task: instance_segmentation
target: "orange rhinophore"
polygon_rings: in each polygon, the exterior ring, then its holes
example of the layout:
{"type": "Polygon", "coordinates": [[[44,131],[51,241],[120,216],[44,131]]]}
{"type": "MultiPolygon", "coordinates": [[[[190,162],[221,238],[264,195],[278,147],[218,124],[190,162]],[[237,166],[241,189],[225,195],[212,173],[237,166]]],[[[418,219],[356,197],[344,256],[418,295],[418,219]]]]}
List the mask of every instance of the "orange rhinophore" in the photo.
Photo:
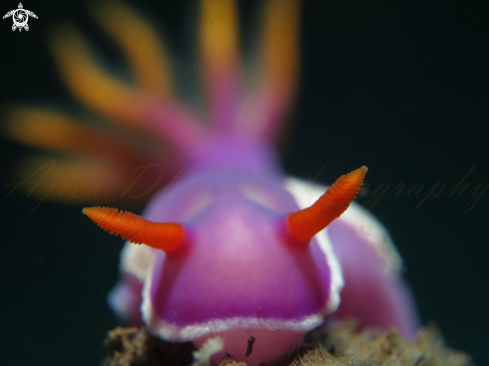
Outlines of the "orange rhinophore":
{"type": "Polygon", "coordinates": [[[151,247],[162,250],[168,253],[173,252],[179,248],[183,242],[185,234],[185,230],[182,225],[174,223],[157,223],[146,220],[135,214],[112,208],[102,207],[92,207],[90,208],[85,208],[81,211],[95,222],[99,226],[112,234],[118,235],[127,240],[135,244],[145,244],[151,247]]]}
{"type": "Polygon", "coordinates": [[[365,165],[353,171],[340,177],[336,181],[312,206],[291,214],[287,217],[287,226],[290,234],[296,239],[305,243],[309,243],[313,236],[322,230],[345,211],[358,193],[368,169],[365,165]]]}

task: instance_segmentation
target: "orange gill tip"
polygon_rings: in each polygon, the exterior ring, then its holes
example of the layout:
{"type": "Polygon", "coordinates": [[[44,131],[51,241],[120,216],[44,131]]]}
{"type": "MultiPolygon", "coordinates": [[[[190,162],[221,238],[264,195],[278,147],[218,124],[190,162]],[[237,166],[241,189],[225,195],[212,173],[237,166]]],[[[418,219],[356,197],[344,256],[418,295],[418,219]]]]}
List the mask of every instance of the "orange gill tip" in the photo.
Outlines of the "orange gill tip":
{"type": "Polygon", "coordinates": [[[185,230],[182,225],[174,223],[157,223],[146,220],[138,215],[113,208],[103,207],[91,207],[87,208],[83,208],[82,213],[86,215],[99,226],[110,233],[121,236],[124,239],[136,244],[145,244],[156,249],[159,249],[169,253],[173,252],[180,248],[184,240],[185,230]]]}
{"type": "Polygon", "coordinates": [[[5,132],[10,138],[26,145],[33,146],[44,149],[54,150],[58,150],[66,152],[81,153],[86,155],[107,156],[112,157],[122,161],[134,161],[140,154],[135,147],[116,141],[115,137],[106,134],[100,130],[88,126],[81,121],[72,118],[59,113],[35,108],[23,107],[11,107],[8,109],[7,122],[5,128],[5,132]]]}
{"type": "Polygon", "coordinates": [[[236,124],[240,133],[267,140],[273,140],[277,137],[279,128],[285,119],[287,113],[290,109],[298,84],[300,68],[299,48],[300,44],[300,22],[301,0],[268,0],[265,4],[264,23],[260,45],[258,72],[258,78],[242,109],[244,112],[236,124]]]}
{"type": "Polygon", "coordinates": [[[173,78],[169,60],[165,48],[164,48],[156,30],[142,17],[128,6],[121,2],[116,0],[107,0],[109,1],[97,2],[93,1],[89,9],[96,22],[111,36],[118,42],[128,59],[138,80],[140,88],[145,91],[153,95],[161,97],[171,96],[173,93],[173,78]]]}
{"type": "Polygon", "coordinates": [[[275,93],[293,93],[298,76],[299,62],[298,54],[299,42],[300,18],[300,0],[268,0],[266,10],[266,19],[262,47],[264,57],[263,62],[265,81],[267,87],[271,87],[275,93]]]}
{"type": "Polygon", "coordinates": [[[129,86],[112,76],[101,67],[95,60],[88,44],[79,31],[74,27],[68,24],[58,26],[48,34],[48,45],[60,71],[62,77],[72,94],[87,106],[96,110],[112,118],[127,124],[135,124],[141,120],[141,109],[138,103],[140,97],[138,93],[129,86]]]}
{"type": "Polygon", "coordinates": [[[307,244],[319,232],[328,226],[334,220],[343,214],[349,206],[362,186],[364,178],[368,169],[365,165],[353,171],[340,177],[336,181],[312,206],[291,214],[287,218],[287,228],[291,236],[299,242],[307,244]]]}
{"type": "Polygon", "coordinates": [[[238,57],[238,31],[239,27],[237,17],[236,0],[201,0],[200,39],[200,45],[201,53],[205,62],[211,73],[218,72],[223,68],[233,68],[238,57]]]}
{"type": "MultiPolygon", "coordinates": [[[[124,171],[112,163],[100,158],[95,159],[71,156],[65,156],[39,155],[32,154],[20,158],[12,172],[15,181],[39,181],[43,187],[49,187],[42,195],[43,199],[64,203],[77,203],[92,204],[100,202],[120,202],[120,191],[126,188],[134,179],[133,175],[121,183],[124,171]]],[[[33,184],[23,184],[18,188],[29,196],[41,193],[40,187],[33,184]]]]}

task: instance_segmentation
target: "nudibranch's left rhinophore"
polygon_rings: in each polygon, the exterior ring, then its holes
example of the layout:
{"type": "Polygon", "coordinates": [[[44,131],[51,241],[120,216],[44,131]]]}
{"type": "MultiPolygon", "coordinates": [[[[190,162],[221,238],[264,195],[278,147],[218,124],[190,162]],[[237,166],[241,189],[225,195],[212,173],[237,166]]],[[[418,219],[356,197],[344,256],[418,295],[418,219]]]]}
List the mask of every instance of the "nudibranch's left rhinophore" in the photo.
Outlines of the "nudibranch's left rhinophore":
{"type": "MultiPolygon", "coordinates": [[[[98,207],[86,208],[82,211],[101,227],[128,240],[121,254],[120,280],[109,296],[110,305],[120,317],[135,324],[145,324],[152,333],[168,341],[179,342],[193,340],[198,347],[217,335],[225,342],[221,352],[213,356],[212,363],[217,364],[225,352],[253,366],[277,357],[300,345],[305,333],[319,326],[327,319],[355,316],[362,326],[395,327],[406,337],[413,338],[418,323],[412,297],[400,274],[401,260],[386,231],[368,212],[352,202],[362,183],[368,168],[361,167],[341,177],[329,188],[286,177],[279,166],[274,143],[294,97],[298,81],[299,0],[266,0],[262,39],[251,67],[243,67],[240,56],[236,0],[202,0],[199,30],[200,59],[198,65],[204,80],[203,87],[206,110],[197,113],[177,95],[170,61],[153,28],[127,6],[115,0],[93,4],[91,12],[97,22],[117,41],[134,73],[134,84],[116,79],[97,65],[83,36],[71,25],[52,33],[49,44],[68,88],[83,104],[99,113],[107,122],[103,128],[64,115],[32,108],[12,108],[7,133],[13,138],[29,145],[61,152],[72,157],[52,166],[44,178],[45,184],[61,176],[81,176],[92,189],[90,194],[69,196],[76,203],[99,200],[107,204],[144,196],[135,194],[134,173],[139,174],[137,181],[143,192],[160,189],[150,200],[141,216],[111,208],[98,207]]],[[[27,161],[27,169],[47,164],[51,159],[35,158],[27,161]]]]}

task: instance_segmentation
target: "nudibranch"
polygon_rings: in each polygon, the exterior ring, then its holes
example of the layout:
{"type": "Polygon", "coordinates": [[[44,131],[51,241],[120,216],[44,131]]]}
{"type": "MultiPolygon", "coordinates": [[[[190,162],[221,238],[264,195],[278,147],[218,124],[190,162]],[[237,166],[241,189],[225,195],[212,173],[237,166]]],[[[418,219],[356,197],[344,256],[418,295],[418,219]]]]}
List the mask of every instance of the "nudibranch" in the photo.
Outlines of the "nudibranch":
{"type": "Polygon", "coordinates": [[[167,149],[167,155],[158,155],[145,144],[136,145],[129,139],[119,141],[105,131],[59,114],[34,109],[14,108],[8,134],[28,144],[84,156],[53,170],[73,168],[77,172],[91,172],[90,177],[103,176],[106,183],[97,190],[99,197],[114,201],[130,181],[127,172],[148,161],[160,164],[166,172],[179,172],[176,177],[152,197],[141,216],[107,207],[86,207],[83,212],[104,229],[127,240],[121,255],[120,280],[109,296],[109,304],[120,317],[135,324],[145,324],[153,334],[172,342],[193,341],[198,347],[211,337],[221,336],[225,347],[211,359],[217,364],[225,352],[253,366],[277,357],[300,345],[305,333],[319,326],[328,319],[356,317],[362,326],[395,327],[406,337],[413,338],[418,323],[412,295],[401,277],[401,260],[386,230],[372,215],[353,202],[368,169],[361,167],[341,177],[329,188],[286,177],[280,168],[273,144],[295,94],[299,65],[298,56],[299,0],[270,0],[266,1],[262,41],[255,62],[255,72],[244,72],[239,57],[237,12],[235,0],[202,0],[199,30],[200,58],[207,112],[195,113],[176,94],[169,60],[152,27],[125,5],[113,0],[94,5],[91,10],[95,19],[120,45],[134,71],[136,84],[131,86],[106,74],[90,56],[89,48],[80,33],[69,25],[51,37],[50,45],[55,59],[70,90],[81,102],[139,137],[137,141],[150,141],[167,149]],[[44,129],[35,128],[42,122],[44,129]]]}

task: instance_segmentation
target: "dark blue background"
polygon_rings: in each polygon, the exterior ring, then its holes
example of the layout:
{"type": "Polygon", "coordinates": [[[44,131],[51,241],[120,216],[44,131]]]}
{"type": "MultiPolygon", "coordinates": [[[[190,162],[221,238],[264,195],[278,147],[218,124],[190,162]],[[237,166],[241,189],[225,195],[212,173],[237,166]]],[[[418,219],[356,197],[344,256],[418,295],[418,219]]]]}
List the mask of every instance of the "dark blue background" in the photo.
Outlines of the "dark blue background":
{"type": "MultiPolygon", "coordinates": [[[[452,187],[475,166],[466,181],[471,189],[477,184],[489,185],[488,136],[489,98],[488,1],[351,1],[306,0],[303,4],[302,50],[303,74],[300,95],[293,114],[294,125],[282,150],[286,172],[309,179],[326,166],[318,181],[329,183],[341,175],[361,165],[369,166],[367,181],[373,189],[384,183],[395,186],[402,181],[408,188],[419,182],[429,187],[440,181],[452,187]]],[[[118,256],[122,241],[99,230],[80,214],[81,208],[43,203],[33,214],[28,211],[33,201],[17,194],[6,197],[9,175],[16,158],[29,151],[9,141],[1,140],[0,246],[2,365],[97,365],[105,354],[102,341],[106,331],[117,324],[106,304],[106,294],[116,281],[118,256]]],[[[489,364],[487,298],[489,266],[488,232],[489,192],[466,215],[462,211],[471,198],[431,198],[416,210],[420,198],[386,197],[371,210],[389,229],[406,263],[406,277],[416,296],[423,322],[434,321],[442,331],[449,345],[473,354],[476,364],[489,364]]],[[[0,21],[0,84],[1,102],[52,103],[75,105],[59,80],[41,33],[61,19],[71,20],[82,28],[110,63],[117,63],[121,53],[90,20],[81,3],[62,1],[28,1],[23,6],[37,14],[39,19],[29,19],[30,32],[11,32],[11,18],[0,21]]],[[[194,2],[162,0],[157,2],[141,2],[137,7],[159,22],[175,52],[189,64],[193,63],[195,34],[188,27],[197,14],[194,2]]],[[[247,31],[253,23],[252,16],[257,10],[257,2],[241,3],[247,31]]],[[[2,2],[2,14],[17,7],[17,2],[2,2]]]]}

